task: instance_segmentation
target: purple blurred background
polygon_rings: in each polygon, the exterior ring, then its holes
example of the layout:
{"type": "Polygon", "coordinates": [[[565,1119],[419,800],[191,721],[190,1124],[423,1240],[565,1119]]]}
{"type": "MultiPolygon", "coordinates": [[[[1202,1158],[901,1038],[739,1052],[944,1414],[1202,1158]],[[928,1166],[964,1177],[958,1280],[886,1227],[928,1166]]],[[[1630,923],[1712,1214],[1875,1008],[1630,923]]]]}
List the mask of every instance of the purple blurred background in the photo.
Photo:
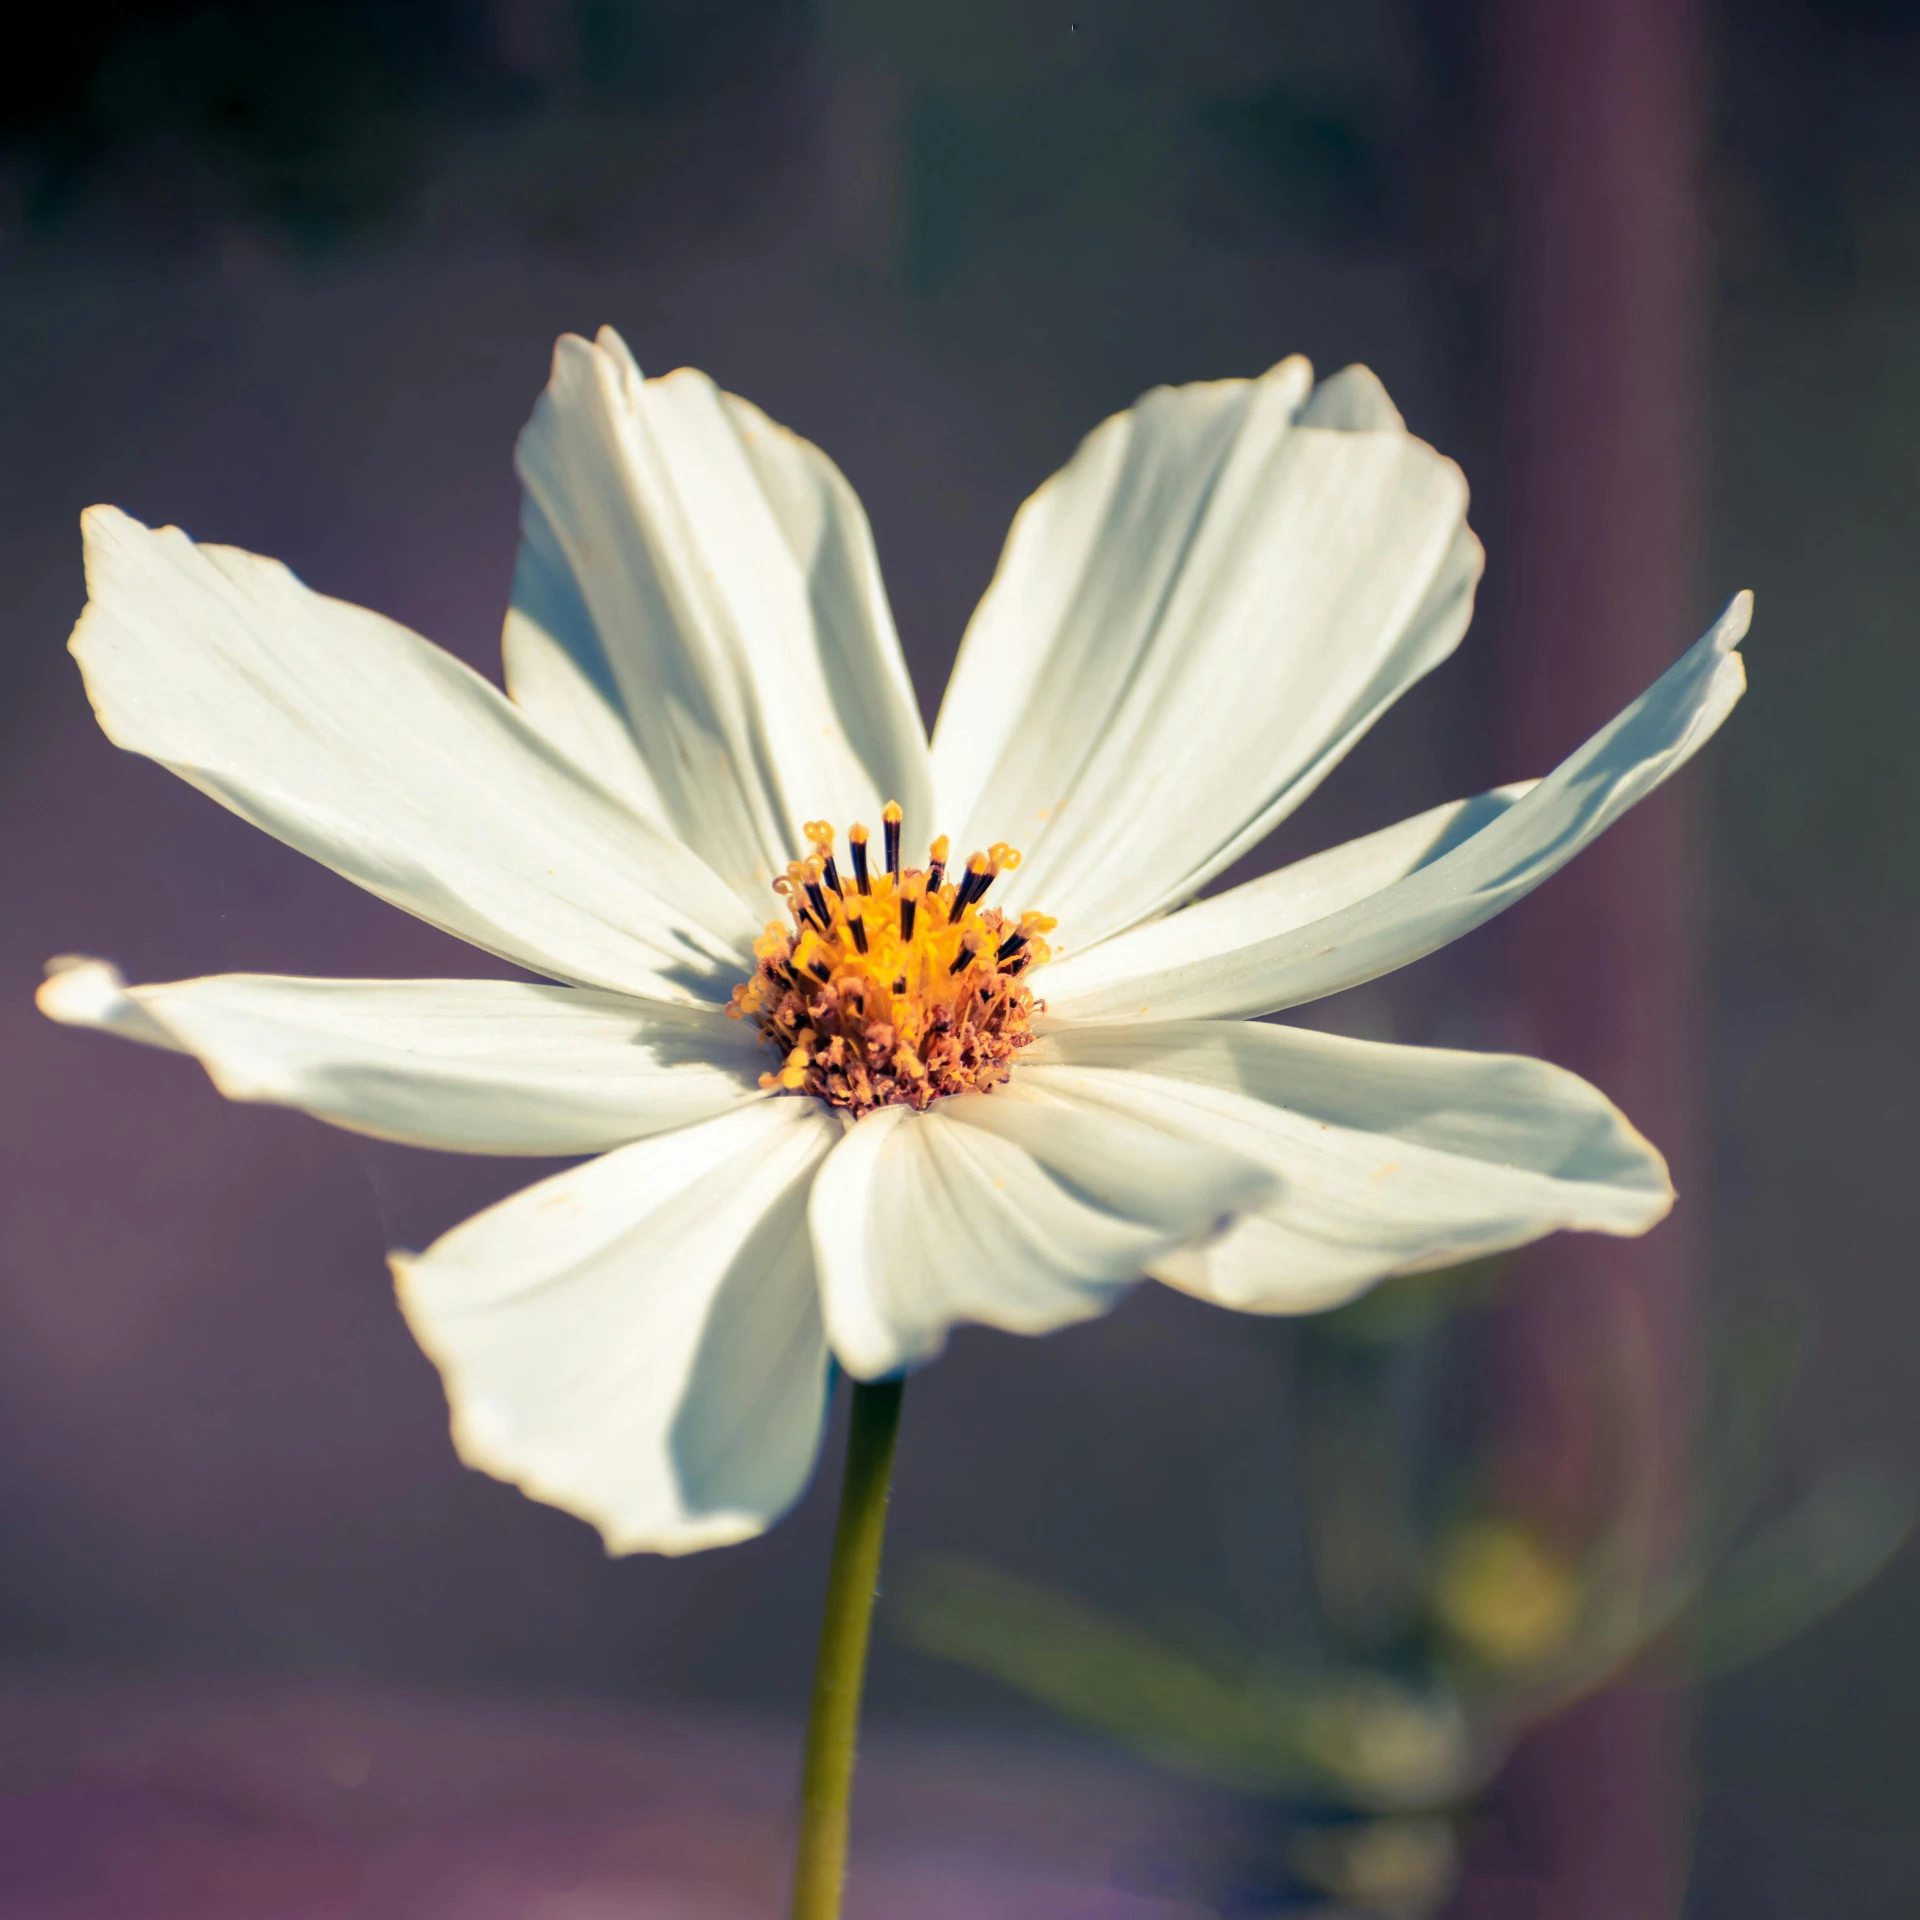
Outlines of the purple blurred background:
{"type": "MultiPolygon", "coordinates": [[[[1644,1247],[1544,1249],[1511,1307],[1477,1330],[1467,1393],[1491,1409],[1528,1497],[1578,1508],[1593,1464],[1580,1409],[1595,1299],[1634,1298],[1655,1330],[1670,1527],[1687,1524],[1685,1438],[1721,1308],[1781,1296],[1805,1303],[1816,1335],[1782,1435],[1777,1498],[1832,1457],[1870,1452],[1920,1475],[1920,1309],[1910,1277],[1920,781],[1908,743],[1920,676],[1904,613],[1920,555],[1920,8],[1885,0],[1553,0],[879,5],[576,0],[200,7],[122,2],[62,23],[0,82],[0,898],[0,1914],[722,1914],[778,1911],[752,1850],[776,1849],[831,1525],[831,1473],[766,1540],[681,1562],[607,1560],[588,1528],[457,1466],[435,1377],[400,1325],[382,1262],[545,1168],[408,1153],[216,1098],[191,1064],[50,1027],[30,1003],[49,954],[103,953],[139,980],[239,969],[382,975],[486,971],[487,963],[291,854],[99,736],[62,643],[82,600],[76,513],[95,499],[284,559],[317,588],[383,609],[494,674],[518,506],[509,455],[558,332],[617,324],[649,372],[692,361],[828,449],[864,496],[927,715],[1014,507],[1093,423],[1152,383],[1255,372],[1290,350],[1378,369],[1417,431],[1463,461],[1490,556],[1482,615],[1460,656],[1383,723],[1259,865],[1550,764],[1662,669],[1739,585],[1757,589],[1751,696],[1698,767],[1494,931],[1311,1017],[1379,1038],[1534,1047],[1597,1078],[1673,1155],[1684,1205],[1644,1247]],[[686,1864],[643,1888],[619,1874],[695,1828],[686,1864]],[[597,1866],[521,1873],[517,1832],[597,1866]]],[[[1293,1509],[1287,1382],[1293,1333],[1149,1288],[1109,1320],[1038,1343],[965,1332],[910,1394],[889,1563],[973,1553],[1132,1617],[1288,1646],[1313,1628],[1293,1509]]],[[[1703,1694],[1623,1689],[1525,1747],[1496,1797],[1455,1910],[1471,1916],[1907,1914],[1920,1867],[1920,1573],[1907,1555],[1837,1621],[1703,1694]]],[[[870,1712],[893,1785],[861,1803],[870,1912],[1041,1913],[1269,1911],[1249,1872],[1272,1813],[1150,1774],[1005,1689],[888,1640],[883,1609],[870,1712]]]]}

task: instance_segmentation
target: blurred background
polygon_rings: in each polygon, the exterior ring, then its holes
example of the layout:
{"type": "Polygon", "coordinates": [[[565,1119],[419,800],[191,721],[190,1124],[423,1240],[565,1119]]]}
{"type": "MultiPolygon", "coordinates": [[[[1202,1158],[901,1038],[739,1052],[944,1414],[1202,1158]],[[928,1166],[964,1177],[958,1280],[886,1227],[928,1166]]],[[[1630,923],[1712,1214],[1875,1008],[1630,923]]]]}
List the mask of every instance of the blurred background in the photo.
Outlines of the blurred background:
{"type": "Polygon", "coordinates": [[[835,1472],[767,1539],[686,1561],[608,1560],[589,1529],[456,1465],[437,1381],[395,1313],[383,1259],[547,1169],[377,1147],[288,1113],[223,1105],[189,1063],[50,1027],[30,1005],[46,957],[90,951],[152,981],[225,970],[447,975],[487,964],[286,851],[98,735],[62,643],[83,599],[76,514],[94,500],[285,559],[315,587],[393,614],[493,674],[516,532],[511,450],[559,332],[616,324],[649,372],[694,362],[827,449],[863,494],[928,719],[1013,509],[1095,422],[1155,383],[1255,373],[1290,351],[1375,367],[1417,431],[1464,464],[1490,561],[1475,630],[1242,874],[1497,782],[1543,771],[1662,671],[1739,586],[1757,591],[1749,699],[1696,766],[1517,911],[1441,956],[1302,1016],[1369,1037],[1536,1050],[1594,1077],[1671,1155],[1683,1204],[1644,1244],[1559,1240],[1499,1270],[1395,1289],[1328,1324],[1258,1323],[1149,1287],[1110,1319],[1039,1342],[967,1330],[909,1392],[860,1802],[856,1914],[1456,1914],[1479,1920],[1910,1914],[1920,1872],[1920,1559],[1899,1551],[1920,1466],[1920,1302],[1913,1281],[1920,672],[1906,609],[1920,578],[1920,7],[1903,0],[975,0],[106,1],[43,13],[0,77],[0,1911],[0,1915],[709,1915],[775,1914],[835,1472]]]}

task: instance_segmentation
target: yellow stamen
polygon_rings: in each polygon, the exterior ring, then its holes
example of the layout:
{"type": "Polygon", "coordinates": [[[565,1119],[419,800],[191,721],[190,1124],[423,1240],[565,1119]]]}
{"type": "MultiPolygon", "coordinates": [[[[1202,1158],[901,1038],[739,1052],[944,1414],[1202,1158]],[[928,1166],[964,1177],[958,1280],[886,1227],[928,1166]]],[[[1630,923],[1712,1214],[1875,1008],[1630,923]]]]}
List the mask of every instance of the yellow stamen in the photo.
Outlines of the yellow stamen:
{"type": "Polygon", "coordinates": [[[1007,1079],[1014,1054],[1031,1041],[1035,1001],[1019,976],[1051,956],[1044,937],[1055,921],[1031,910],[1014,918],[982,905],[981,898],[999,872],[1018,866],[1019,853],[1003,843],[971,856],[956,886],[943,885],[951,842],[943,835],[930,848],[928,869],[901,869],[899,855],[903,810],[893,801],[883,810],[888,867],[878,874],[868,866],[868,832],[857,822],[848,832],[854,887],[844,889],[833,863],[834,829],[824,820],[804,824],[810,857],[792,862],[772,884],[787,906],[791,924],[771,923],[755,946],[756,971],[734,991],[729,1015],[753,1020],[782,1057],[781,1068],[760,1078],[764,1088],[807,1092],[858,1114],[897,1102],[923,1108],[946,1093],[989,1090],[1007,1079]]]}

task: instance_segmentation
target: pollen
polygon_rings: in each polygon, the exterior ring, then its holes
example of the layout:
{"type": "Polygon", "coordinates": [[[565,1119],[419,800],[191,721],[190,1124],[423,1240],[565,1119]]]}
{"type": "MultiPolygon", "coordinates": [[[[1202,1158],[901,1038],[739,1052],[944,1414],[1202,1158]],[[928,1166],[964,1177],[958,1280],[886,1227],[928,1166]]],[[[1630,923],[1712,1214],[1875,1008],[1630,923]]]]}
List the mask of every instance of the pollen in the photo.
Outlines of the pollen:
{"type": "Polygon", "coordinates": [[[996,877],[1019,865],[1020,853],[1002,843],[974,854],[948,878],[950,843],[944,835],[932,844],[926,868],[901,866],[902,809],[891,801],[884,810],[881,862],[871,862],[867,828],[856,822],[848,832],[849,874],[835,860],[835,829],[825,821],[808,822],[802,831],[813,852],[773,881],[789,917],[769,923],[755,947],[756,972],[735,988],[727,1013],[754,1022],[782,1064],[761,1076],[761,1087],[814,1095],[857,1116],[890,1104],[925,1109],[937,1098],[966,1091],[990,1091],[1007,1080],[1017,1051],[1030,1044],[1037,1004],[1022,977],[1051,956],[1044,937],[1057,922],[1033,911],[1011,916],[983,903],[996,877]]]}

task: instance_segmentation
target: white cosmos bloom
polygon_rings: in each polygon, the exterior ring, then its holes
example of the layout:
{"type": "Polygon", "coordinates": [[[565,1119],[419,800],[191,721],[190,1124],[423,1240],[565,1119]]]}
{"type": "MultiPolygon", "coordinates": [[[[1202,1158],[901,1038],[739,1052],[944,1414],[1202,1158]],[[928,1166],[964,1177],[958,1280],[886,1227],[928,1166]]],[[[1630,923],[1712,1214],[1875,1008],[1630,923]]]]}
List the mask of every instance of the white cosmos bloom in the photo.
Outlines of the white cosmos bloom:
{"type": "Polygon", "coordinates": [[[461,1457],[597,1524],[612,1550],[688,1551],[756,1534],[797,1498],[818,1450],[831,1357],[863,1379],[926,1361],[961,1319],[1034,1334],[1098,1315],[1146,1274],[1231,1308],[1275,1314],[1329,1307],[1378,1280],[1572,1230],[1641,1233],[1672,1203],[1663,1161],[1597,1090],[1529,1059],[1372,1044],[1256,1020],[1408,964],[1482,923],[1546,878],[1690,757],[1739,699],[1746,596],[1652,688],[1545,779],[1453,803],[1193,905],[1185,904],[1297,806],[1387,706],[1456,647],[1482,566],[1459,470],[1409,433],[1372,375],[1353,367],[1318,386],[1298,357],[1255,379],[1157,390],[1100,427],[1022,509],[964,642],[931,745],[924,736],[859,500],[827,457],[693,371],[645,381],[617,335],[566,339],[518,451],[523,537],[504,638],[507,695],[399,624],[308,590],[283,565],[96,508],[85,517],[89,604],[71,642],[104,731],[380,897],[554,983],[218,977],[130,988],[102,961],[56,961],[39,999],[50,1016],[196,1055],[226,1096],[295,1106],[359,1132],[440,1149],[592,1157],[393,1261],[403,1312],[444,1376],[461,1457]],[[789,868],[806,884],[805,822],[871,820],[897,798],[907,843],[1024,849],[995,901],[1053,957],[971,955],[994,991],[1045,1002],[1004,1086],[855,1112],[814,1095],[824,1071],[770,1059],[752,1023],[726,1017],[789,868]]]}

